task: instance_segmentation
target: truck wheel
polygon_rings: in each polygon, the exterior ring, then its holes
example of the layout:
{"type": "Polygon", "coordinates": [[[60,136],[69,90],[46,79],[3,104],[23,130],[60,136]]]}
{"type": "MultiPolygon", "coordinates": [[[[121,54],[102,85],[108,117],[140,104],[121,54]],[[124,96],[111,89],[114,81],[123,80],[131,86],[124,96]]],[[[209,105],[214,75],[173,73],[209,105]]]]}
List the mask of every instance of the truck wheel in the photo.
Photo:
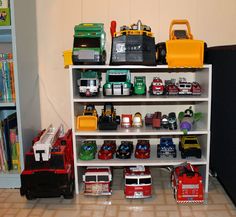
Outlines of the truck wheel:
{"type": "Polygon", "coordinates": [[[64,199],[72,199],[74,196],[74,188],[73,181],[71,181],[70,185],[66,191],[63,195],[64,199]]]}
{"type": "Polygon", "coordinates": [[[101,64],[104,65],[105,65],[106,61],[106,51],[103,51],[102,53],[101,60],[101,64]]]}
{"type": "Polygon", "coordinates": [[[181,156],[184,160],[186,157],[183,151],[181,152],[181,156]]]}
{"type": "Polygon", "coordinates": [[[35,198],[30,191],[27,191],[25,195],[26,195],[26,199],[28,200],[32,200],[35,199],[35,198]]]}

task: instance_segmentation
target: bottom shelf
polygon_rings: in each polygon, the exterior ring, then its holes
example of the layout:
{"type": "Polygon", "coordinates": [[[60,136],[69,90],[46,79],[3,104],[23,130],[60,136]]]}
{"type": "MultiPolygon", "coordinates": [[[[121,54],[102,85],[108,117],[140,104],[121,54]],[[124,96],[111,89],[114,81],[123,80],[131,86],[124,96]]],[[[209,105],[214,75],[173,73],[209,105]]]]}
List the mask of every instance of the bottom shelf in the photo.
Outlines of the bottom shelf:
{"type": "Polygon", "coordinates": [[[11,172],[7,173],[0,173],[0,188],[20,188],[21,184],[20,178],[20,174],[15,173],[11,172]]]}

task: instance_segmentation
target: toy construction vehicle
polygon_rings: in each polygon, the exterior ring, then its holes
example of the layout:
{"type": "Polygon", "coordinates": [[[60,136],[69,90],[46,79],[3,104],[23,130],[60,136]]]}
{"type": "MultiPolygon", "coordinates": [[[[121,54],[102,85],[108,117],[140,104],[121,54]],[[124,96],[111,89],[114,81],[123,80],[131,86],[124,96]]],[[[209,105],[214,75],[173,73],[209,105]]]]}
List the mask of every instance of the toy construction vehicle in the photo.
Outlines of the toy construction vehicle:
{"type": "Polygon", "coordinates": [[[186,20],[173,20],[170,26],[169,33],[169,39],[166,43],[166,60],[169,67],[201,67],[203,66],[204,54],[204,41],[198,40],[194,40],[191,31],[189,22],[186,20]],[[179,30],[173,29],[174,24],[175,25],[185,25],[187,28],[187,30],[179,30]]]}
{"type": "Polygon", "coordinates": [[[202,176],[201,176],[197,167],[192,165],[188,163],[184,163],[184,164],[178,166],[174,168],[173,169],[171,175],[171,182],[174,192],[174,196],[178,204],[179,203],[202,203],[204,202],[203,195],[203,189],[202,176]]]}
{"type": "Polygon", "coordinates": [[[37,137],[33,141],[33,146],[30,151],[26,153],[25,160],[25,168],[21,175],[21,185],[20,192],[22,196],[25,195],[28,200],[30,200],[39,197],[54,197],[63,195],[66,199],[73,198],[74,190],[74,166],[73,159],[72,136],[72,129],[68,130],[64,135],[62,125],[58,128],[53,128],[51,124],[47,130],[41,131],[37,137]]]}
{"type": "Polygon", "coordinates": [[[111,25],[112,43],[111,57],[110,64],[113,65],[141,64],[142,65],[156,65],[156,61],[155,40],[150,27],[142,24],[140,20],[135,24],[131,25],[130,27],[126,26],[122,26],[120,29],[120,32],[116,32],[115,27],[116,29],[116,24],[113,23],[116,21],[112,21],[111,25]]]}
{"type": "Polygon", "coordinates": [[[97,129],[98,115],[95,106],[92,104],[88,104],[84,109],[83,114],[78,116],[77,117],[76,123],[76,127],[78,131],[88,131],[95,130],[97,129]]]}
{"type": "Polygon", "coordinates": [[[106,59],[105,42],[106,35],[104,29],[104,24],[100,23],[82,23],[80,24],[75,26],[74,29],[74,42],[73,47],[72,60],[74,65],[85,64],[105,64],[106,59]]]}

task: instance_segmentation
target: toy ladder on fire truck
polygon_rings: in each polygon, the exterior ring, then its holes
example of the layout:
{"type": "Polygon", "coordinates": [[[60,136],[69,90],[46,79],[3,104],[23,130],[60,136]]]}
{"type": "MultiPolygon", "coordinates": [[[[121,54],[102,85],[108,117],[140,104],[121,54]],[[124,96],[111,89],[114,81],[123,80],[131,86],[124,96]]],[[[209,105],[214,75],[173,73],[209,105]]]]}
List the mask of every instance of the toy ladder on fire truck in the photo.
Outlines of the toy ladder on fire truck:
{"type": "Polygon", "coordinates": [[[63,127],[61,124],[58,128],[54,128],[51,124],[47,129],[40,137],[38,141],[34,143],[33,147],[35,159],[35,161],[48,161],[51,157],[51,150],[53,146],[53,145],[57,140],[63,133],[63,127]]]}

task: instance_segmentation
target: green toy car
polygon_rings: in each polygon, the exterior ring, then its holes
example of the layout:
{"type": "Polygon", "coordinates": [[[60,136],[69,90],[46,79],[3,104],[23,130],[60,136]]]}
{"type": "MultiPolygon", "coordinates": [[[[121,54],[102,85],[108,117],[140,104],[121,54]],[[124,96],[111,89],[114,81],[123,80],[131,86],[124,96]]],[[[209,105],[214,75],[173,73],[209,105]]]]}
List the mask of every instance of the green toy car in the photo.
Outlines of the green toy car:
{"type": "Polygon", "coordinates": [[[96,141],[94,140],[86,140],[88,141],[84,141],[80,148],[79,153],[79,159],[84,160],[91,160],[95,159],[96,151],[97,153],[97,148],[96,141]]]}
{"type": "Polygon", "coordinates": [[[134,79],[134,94],[139,95],[145,95],[146,93],[146,77],[144,76],[135,76],[134,79]]]}

